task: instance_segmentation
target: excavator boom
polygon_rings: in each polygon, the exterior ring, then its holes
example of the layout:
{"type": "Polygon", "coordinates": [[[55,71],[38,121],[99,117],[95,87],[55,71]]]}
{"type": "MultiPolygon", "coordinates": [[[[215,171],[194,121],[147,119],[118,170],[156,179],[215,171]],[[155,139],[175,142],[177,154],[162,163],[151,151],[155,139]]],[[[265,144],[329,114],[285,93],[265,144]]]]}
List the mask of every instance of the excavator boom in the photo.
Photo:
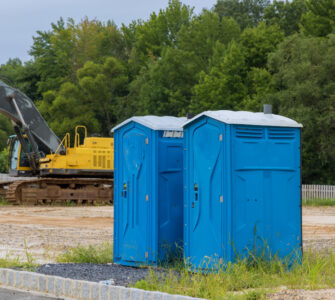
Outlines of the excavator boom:
{"type": "MultiPolygon", "coordinates": [[[[49,127],[44,119],[30,98],[20,91],[9,86],[0,80],[0,113],[2,113],[11,119],[15,125],[22,129],[27,134],[31,133],[38,145],[42,145],[43,150],[48,149],[48,153],[56,151],[60,143],[60,139],[55,134],[49,127]]],[[[64,150],[62,145],[60,151],[64,150]]]]}

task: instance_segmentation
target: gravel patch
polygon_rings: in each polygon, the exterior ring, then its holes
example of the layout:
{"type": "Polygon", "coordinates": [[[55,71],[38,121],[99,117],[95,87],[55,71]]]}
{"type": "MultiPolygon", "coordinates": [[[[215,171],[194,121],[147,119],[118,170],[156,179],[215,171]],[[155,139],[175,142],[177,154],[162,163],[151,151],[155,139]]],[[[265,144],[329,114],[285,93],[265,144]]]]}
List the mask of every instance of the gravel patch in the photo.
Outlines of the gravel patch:
{"type": "Polygon", "coordinates": [[[47,264],[39,266],[35,271],[47,275],[59,276],[67,278],[97,282],[104,281],[109,281],[108,283],[112,285],[123,286],[128,286],[134,284],[138,281],[146,278],[149,274],[150,270],[153,270],[158,276],[162,276],[167,273],[167,271],[154,268],[151,269],[142,267],[139,268],[124,266],[116,264],[75,264],[69,263],[67,264],[47,264]]]}
{"type": "Polygon", "coordinates": [[[312,290],[314,291],[308,290],[286,290],[278,292],[278,293],[267,295],[267,299],[272,300],[330,300],[335,299],[335,289],[325,289],[323,290],[312,290]]]}
{"type": "Polygon", "coordinates": [[[304,251],[308,251],[311,250],[314,252],[333,252],[335,249],[335,239],[311,239],[307,240],[303,240],[303,245],[304,251]]]}

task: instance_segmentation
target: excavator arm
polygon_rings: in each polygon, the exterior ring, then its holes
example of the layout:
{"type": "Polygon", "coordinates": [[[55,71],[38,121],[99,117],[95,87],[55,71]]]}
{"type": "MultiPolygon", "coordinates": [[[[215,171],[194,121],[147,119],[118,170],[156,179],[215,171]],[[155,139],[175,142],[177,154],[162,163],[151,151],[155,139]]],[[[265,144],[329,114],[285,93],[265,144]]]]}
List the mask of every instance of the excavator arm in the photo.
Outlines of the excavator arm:
{"type": "Polygon", "coordinates": [[[50,128],[30,98],[20,91],[9,86],[0,80],[0,112],[11,119],[15,132],[22,146],[22,148],[28,158],[31,168],[36,171],[38,168],[39,160],[44,154],[53,153],[58,149],[60,153],[65,151],[64,147],[61,144],[59,149],[60,140],[50,128]],[[27,142],[23,135],[27,137],[31,146],[31,151],[28,151],[28,147],[27,142]]]}

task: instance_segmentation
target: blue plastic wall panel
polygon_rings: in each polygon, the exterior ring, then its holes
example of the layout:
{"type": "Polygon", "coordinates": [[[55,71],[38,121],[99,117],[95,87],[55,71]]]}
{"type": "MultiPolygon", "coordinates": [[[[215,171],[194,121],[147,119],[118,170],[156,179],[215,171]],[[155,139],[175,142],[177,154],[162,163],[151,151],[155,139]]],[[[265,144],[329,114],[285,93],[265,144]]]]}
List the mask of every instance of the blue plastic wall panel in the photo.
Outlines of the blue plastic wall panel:
{"type": "Polygon", "coordinates": [[[179,254],[174,251],[182,252],[181,251],[183,244],[183,138],[163,138],[161,130],[159,133],[158,158],[159,171],[158,180],[158,210],[159,217],[158,220],[159,259],[162,260],[166,259],[172,255],[179,254]]]}
{"type": "Polygon", "coordinates": [[[231,126],[232,142],[232,241],[236,255],[246,256],[251,253],[277,254],[282,258],[289,255],[301,256],[301,215],[300,158],[300,129],[296,128],[248,126],[231,126]]]}
{"type": "Polygon", "coordinates": [[[225,256],[225,247],[227,239],[226,221],[227,203],[225,200],[225,184],[226,180],[225,167],[225,150],[224,145],[226,125],[208,118],[204,117],[185,129],[184,133],[185,137],[184,174],[184,205],[185,209],[184,216],[185,220],[184,233],[184,251],[187,264],[202,268],[212,268],[220,263],[220,258],[225,256]]]}
{"type": "Polygon", "coordinates": [[[115,140],[114,199],[114,263],[133,266],[142,265],[156,265],[162,260],[166,259],[167,249],[172,249],[182,236],[182,184],[182,159],[183,139],[167,138],[162,138],[162,132],[153,130],[137,123],[131,122],[115,131],[114,136],[115,140]]]}

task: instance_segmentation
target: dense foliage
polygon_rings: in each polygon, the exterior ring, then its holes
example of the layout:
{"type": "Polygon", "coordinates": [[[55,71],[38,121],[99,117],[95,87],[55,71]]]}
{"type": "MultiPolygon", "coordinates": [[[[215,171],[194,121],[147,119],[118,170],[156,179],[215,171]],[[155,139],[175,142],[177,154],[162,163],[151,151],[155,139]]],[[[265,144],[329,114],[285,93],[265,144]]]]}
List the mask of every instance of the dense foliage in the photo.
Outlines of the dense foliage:
{"type": "MultiPolygon", "coordinates": [[[[168,6],[157,13],[152,13],[147,20],[140,20],[118,27],[111,21],[104,23],[97,20],[83,19],[78,25],[71,19],[66,20],[60,19],[47,31],[38,31],[34,37],[30,52],[32,60],[25,63],[15,58],[0,66],[0,75],[10,77],[14,84],[33,99],[53,130],[61,137],[78,124],[86,125],[91,133],[98,133],[106,136],[114,125],[133,115],[153,114],[178,116],[210,109],[214,110],[223,109],[261,111],[263,103],[273,103],[275,112],[295,119],[304,125],[302,139],[303,181],[307,183],[335,183],[335,126],[333,120],[335,111],[335,0],[294,0],[290,1],[248,0],[219,0],[211,10],[204,10],[199,14],[195,14],[192,8],[177,0],[170,0],[168,6]]],[[[0,117],[0,147],[3,148],[10,132],[10,122],[0,117]]]]}

